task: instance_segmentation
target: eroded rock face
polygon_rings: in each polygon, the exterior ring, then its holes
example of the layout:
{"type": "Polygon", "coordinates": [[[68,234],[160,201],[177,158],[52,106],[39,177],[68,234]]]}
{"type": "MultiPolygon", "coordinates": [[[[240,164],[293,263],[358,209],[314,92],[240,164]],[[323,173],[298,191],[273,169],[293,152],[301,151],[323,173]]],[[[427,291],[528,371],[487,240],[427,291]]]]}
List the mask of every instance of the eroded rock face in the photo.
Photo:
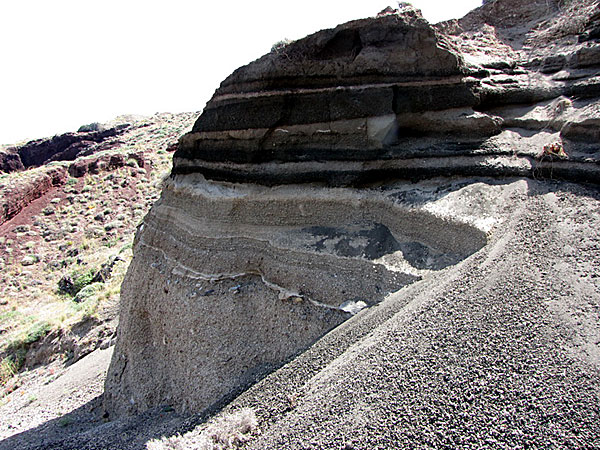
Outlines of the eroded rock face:
{"type": "Polygon", "coordinates": [[[10,148],[0,150],[0,171],[8,173],[11,172],[22,170],[24,169],[24,167],[18,153],[17,149],[13,147],[8,147],[10,148]]]}
{"type": "Polygon", "coordinates": [[[122,124],[112,128],[93,131],[85,131],[74,133],[67,133],[49,138],[37,139],[17,147],[11,147],[7,150],[0,153],[0,171],[7,172],[22,170],[26,168],[41,166],[53,161],[72,161],[81,156],[86,156],[109,149],[118,144],[113,138],[120,135],[129,128],[130,124],[122,124]]]}
{"type": "Polygon", "coordinates": [[[0,198],[0,225],[15,216],[32,201],[40,197],[56,186],[64,185],[68,177],[66,168],[58,166],[54,167],[50,166],[34,173],[32,173],[15,183],[9,184],[0,183],[0,188],[2,191],[0,198]]]}
{"type": "Polygon", "coordinates": [[[485,233],[475,226],[441,217],[401,201],[403,190],[390,188],[385,193],[362,189],[291,186],[275,188],[245,185],[219,185],[208,182],[199,175],[175,176],[163,190],[163,195],[144,222],[137,236],[135,257],[122,290],[123,300],[118,357],[114,359],[106,398],[111,412],[124,413],[167,403],[189,411],[206,408],[279,366],[309,346],[325,333],[362,309],[377,304],[389,293],[417,280],[425,273],[456,263],[486,244],[485,233]]]}
{"type": "MultiPolygon", "coordinates": [[[[189,134],[180,139],[172,173],[159,200],[138,230],[134,257],[122,290],[122,311],[117,345],[106,384],[105,406],[111,414],[120,415],[167,403],[180,410],[199,411],[217,405],[307,348],[320,337],[361,310],[380,303],[387,294],[463,260],[485,246],[490,225],[482,218],[458,214],[456,207],[435,208],[448,193],[433,181],[425,188],[409,181],[452,176],[470,186],[475,176],[508,177],[557,177],[598,183],[598,137],[594,130],[598,102],[596,40],[580,42],[574,33],[562,47],[567,65],[552,73],[541,69],[543,53],[538,47],[515,48],[494,27],[467,21],[431,27],[414,8],[398,13],[350,22],[294,42],[240,69],[223,82],[189,134]],[[491,51],[481,53],[480,36],[487,36],[491,51]],[[558,147],[568,156],[551,152],[558,147]]],[[[556,11],[529,15],[521,29],[530,30],[556,11]]]]}

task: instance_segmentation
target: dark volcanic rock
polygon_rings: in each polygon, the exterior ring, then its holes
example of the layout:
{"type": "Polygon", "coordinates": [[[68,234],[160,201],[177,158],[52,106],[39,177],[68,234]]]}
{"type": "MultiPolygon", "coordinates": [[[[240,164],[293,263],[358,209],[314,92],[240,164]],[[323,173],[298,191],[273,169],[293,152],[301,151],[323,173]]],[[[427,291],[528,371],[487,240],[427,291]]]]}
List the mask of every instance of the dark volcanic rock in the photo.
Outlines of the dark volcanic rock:
{"type": "Polygon", "coordinates": [[[16,171],[23,170],[24,168],[23,164],[16,148],[12,147],[8,148],[0,151],[0,171],[8,173],[16,171]]]}
{"type": "Polygon", "coordinates": [[[182,138],[174,158],[174,174],[200,173],[208,179],[272,184],[317,181],[336,185],[368,182],[382,178],[420,179],[436,175],[471,174],[498,176],[533,176],[551,169],[547,162],[536,160],[544,146],[556,141],[571,149],[568,160],[551,162],[553,176],[595,182],[598,178],[599,152],[588,147],[598,142],[578,118],[585,107],[587,116],[600,95],[597,68],[600,64],[600,43],[589,41],[577,43],[577,27],[568,25],[567,19],[592,26],[596,17],[593,2],[585,2],[570,11],[551,1],[518,2],[510,0],[489,3],[460,20],[431,27],[414,9],[405,8],[401,14],[386,14],[376,18],[353,21],[288,44],[236,71],[222,83],[198,120],[192,132],[182,138]],[[568,107],[547,112],[538,129],[550,127],[556,132],[528,140],[519,130],[509,107],[523,105],[546,107],[549,102],[568,102],[568,107]],[[561,52],[548,50],[547,40],[560,39],[561,52]]]}
{"type": "Polygon", "coordinates": [[[98,145],[109,138],[117,136],[130,127],[127,123],[107,130],[72,133],[58,135],[48,139],[40,139],[32,141],[17,148],[22,163],[25,168],[36,166],[40,166],[50,161],[69,160],[73,160],[80,156],[92,153],[99,150],[98,145]]]}
{"type": "Polygon", "coordinates": [[[420,15],[415,12],[402,16],[393,15],[354,21],[331,30],[325,30],[285,46],[236,71],[224,81],[194,127],[194,132],[251,129],[268,129],[278,126],[329,122],[407,112],[434,110],[475,105],[477,101],[472,84],[463,82],[463,65],[459,54],[451,51],[449,42],[437,33],[420,15]]]}
{"type": "Polygon", "coordinates": [[[266,55],[254,62],[237,70],[221,84],[215,95],[218,99],[225,95],[260,92],[283,89],[326,88],[345,86],[366,85],[370,83],[395,82],[402,80],[447,77],[461,74],[460,56],[450,51],[449,42],[425,21],[417,10],[412,10],[402,15],[389,15],[377,18],[356,20],[328,30],[323,30],[266,55]]]}

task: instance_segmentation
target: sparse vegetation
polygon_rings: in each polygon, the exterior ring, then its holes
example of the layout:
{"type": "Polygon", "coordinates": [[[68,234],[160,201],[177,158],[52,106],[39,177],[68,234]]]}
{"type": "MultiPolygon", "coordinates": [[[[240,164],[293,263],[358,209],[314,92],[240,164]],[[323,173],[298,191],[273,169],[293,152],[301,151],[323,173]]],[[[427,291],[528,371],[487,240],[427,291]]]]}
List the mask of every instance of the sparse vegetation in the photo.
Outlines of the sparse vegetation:
{"type": "Polygon", "coordinates": [[[16,345],[28,345],[38,341],[48,334],[51,329],[51,324],[43,319],[42,321],[38,321],[33,324],[26,334],[24,340],[16,345]]]}
{"type": "Polygon", "coordinates": [[[95,269],[88,269],[84,270],[73,270],[70,275],[65,276],[59,280],[58,287],[59,292],[74,297],[83,289],[87,286],[92,283],[95,273],[95,269]]]}
{"type": "Polygon", "coordinates": [[[0,387],[3,387],[8,381],[10,379],[17,373],[19,368],[14,360],[13,356],[3,358],[0,362],[0,387]]]}
{"type": "Polygon", "coordinates": [[[89,284],[78,291],[76,295],[72,298],[75,303],[83,303],[89,300],[95,296],[104,289],[104,284],[99,282],[95,282],[90,284],[89,284]]]}
{"type": "MultiPolygon", "coordinates": [[[[124,154],[126,163],[123,167],[100,167],[78,178],[67,174],[62,184],[54,187],[47,197],[47,203],[33,215],[24,209],[16,226],[5,222],[0,242],[0,330],[0,385],[15,386],[15,375],[21,370],[29,347],[54,330],[62,328],[65,334],[74,325],[91,318],[106,314],[106,307],[118,301],[121,283],[131,258],[131,244],[134,231],[140,220],[157,197],[160,181],[171,168],[170,155],[163,150],[180,136],[193,122],[195,114],[163,114],[138,123],[146,125],[120,136],[116,146],[93,156],[124,154]],[[112,273],[101,280],[94,279],[104,264],[117,256],[119,260],[113,262],[112,273]]],[[[45,166],[1,175],[3,191],[28,186],[45,176],[45,166]]],[[[57,162],[52,167],[67,167],[70,162],[57,162]]]]}
{"type": "MultiPolygon", "coordinates": [[[[36,320],[27,329],[9,343],[3,351],[5,355],[0,362],[0,387],[5,387],[11,379],[17,374],[24,364],[27,351],[29,346],[45,337],[51,331],[52,327],[50,323],[44,320],[36,320]]],[[[22,323],[31,323],[31,317],[25,317],[22,323]]],[[[4,394],[9,393],[4,389],[4,394]]],[[[14,314],[13,316],[19,316],[19,314],[14,314]]]]}
{"type": "Polygon", "coordinates": [[[69,416],[68,415],[60,418],[58,422],[59,426],[64,427],[66,427],[72,424],[73,424],[73,419],[69,416]]]}
{"type": "Polygon", "coordinates": [[[226,450],[235,448],[249,440],[254,432],[258,430],[258,422],[255,414],[253,410],[249,408],[244,408],[235,412],[218,418],[205,427],[201,427],[186,434],[165,438],[150,441],[147,445],[147,450],[190,450],[194,449],[203,450],[226,450]]]}
{"type": "Polygon", "coordinates": [[[282,50],[294,41],[290,39],[286,38],[285,38],[281,40],[272,45],[271,50],[271,52],[279,52],[282,50]]]}

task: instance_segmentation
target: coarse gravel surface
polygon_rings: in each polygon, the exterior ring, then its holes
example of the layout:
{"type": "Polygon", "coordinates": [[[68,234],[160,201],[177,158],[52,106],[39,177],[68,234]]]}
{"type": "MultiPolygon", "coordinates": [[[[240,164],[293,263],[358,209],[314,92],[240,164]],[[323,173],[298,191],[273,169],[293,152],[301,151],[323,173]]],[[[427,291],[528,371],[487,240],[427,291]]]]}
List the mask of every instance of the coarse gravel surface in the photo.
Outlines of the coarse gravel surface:
{"type": "MultiPolygon", "coordinates": [[[[489,244],[466,260],[399,291],[374,308],[368,308],[332,331],[301,355],[243,393],[221,411],[221,416],[243,407],[251,407],[258,417],[259,429],[245,445],[246,449],[277,449],[494,448],[598,448],[600,444],[600,276],[600,194],[596,187],[525,181],[527,192],[518,191],[505,203],[504,220],[491,231],[489,244]]],[[[143,449],[150,439],[188,431],[198,424],[200,430],[207,426],[202,416],[181,417],[166,407],[136,417],[104,423],[96,396],[102,391],[90,389],[88,396],[77,397],[68,405],[76,411],[47,421],[33,420],[31,430],[22,424],[19,433],[0,442],[0,449],[143,449]]],[[[20,417],[33,417],[35,402],[19,408],[20,417]]],[[[46,387],[72,386],[59,377],[46,387]]],[[[3,420],[16,417],[5,404],[2,408],[3,420]]]]}
{"type": "Polygon", "coordinates": [[[528,195],[515,201],[507,223],[494,231],[489,245],[466,261],[440,274],[405,288],[379,306],[380,312],[367,311],[333,331],[305,354],[237,399],[241,404],[253,406],[263,418],[262,434],[245,447],[254,449],[299,448],[596,448],[600,447],[599,371],[600,251],[598,190],[569,185],[544,185],[529,181],[528,195]],[[352,337],[369,321],[374,327],[351,346],[352,337]],[[326,363],[328,353],[341,347],[348,348],[326,363]],[[294,381],[288,384],[285,373],[294,381]]]}

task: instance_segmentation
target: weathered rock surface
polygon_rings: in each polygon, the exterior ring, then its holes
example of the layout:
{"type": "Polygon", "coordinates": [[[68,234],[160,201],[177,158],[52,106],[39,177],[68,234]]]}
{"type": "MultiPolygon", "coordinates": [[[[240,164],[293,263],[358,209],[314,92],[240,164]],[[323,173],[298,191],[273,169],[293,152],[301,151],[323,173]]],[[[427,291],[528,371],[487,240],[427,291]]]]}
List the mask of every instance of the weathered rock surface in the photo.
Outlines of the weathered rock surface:
{"type": "Polygon", "coordinates": [[[129,128],[131,124],[121,124],[111,128],[93,131],[83,131],[75,133],[66,133],[49,138],[37,139],[16,147],[11,147],[0,153],[0,171],[7,172],[22,170],[26,168],[41,166],[53,161],[72,161],[81,156],[87,156],[100,151],[107,150],[119,144],[114,138],[121,134],[129,128]]]}
{"type": "Polygon", "coordinates": [[[98,173],[104,170],[113,170],[120,167],[123,167],[127,164],[128,160],[134,160],[137,166],[143,169],[146,165],[142,152],[131,152],[129,153],[104,153],[100,155],[95,155],[79,158],[69,165],[68,171],[71,176],[78,178],[90,173],[98,173]]]}
{"type": "MultiPolygon", "coordinates": [[[[493,2],[458,22],[431,27],[415,11],[355,21],[293,43],[240,69],[225,80],[195,125],[193,132],[183,138],[174,159],[173,174],[200,173],[212,180],[249,182],[270,185],[314,181],[340,185],[375,181],[385,177],[417,179],[438,175],[476,175],[537,176],[541,173],[567,179],[592,182],[598,179],[598,151],[586,141],[597,115],[599,47],[596,41],[578,42],[577,37],[560,28],[549,37],[534,27],[552,19],[559,7],[541,2],[531,2],[519,9],[510,2],[493,2]],[[559,140],[570,157],[564,161],[537,160],[543,146],[559,140]],[[543,39],[560,38],[560,63],[555,63],[557,51],[549,52],[543,39]],[[477,21],[499,16],[497,29],[477,21]],[[531,121],[530,110],[547,109],[544,116],[531,121]],[[505,17],[503,10],[520,11],[505,17]],[[520,34],[514,34],[517,22],[520,34]]],[[[594,9],[580,8],[591,16],[594,9]]],[[[581,23],[594,19],[585,15],[581,23]]]]}
{"type": "MultiPolygon", "coordinates": [[[[517,177],[599,183],[598,121],[600,45],[593,36],[596,2],[580,2],[577,19],[583,24],[577,31],[560,27],[573,11],[562,11],[556,2],[536,1],[520,6],[520,2],[495,0],[460,21],[431,26],[414,9],[351,22],[287,45],[236,71],[222,83],[191,131],[179,141],[172,172],[161,197],[138,230],[133,261],[122,289],[122,309],[118,340],[106,383],[105,407],[113,417],[167,404],[188,412],[214,408],[312,345],[322,336],[356,314],[355,323],[393,292],[423,285],[433,286],[457,264],[461,267],[479,256],[505,216],[527,195],[526,182],[504,183],[517,177]],[[498,17],[493,8],[512,12],[510,17],[496,22],[481,18],[498,17]],[[560,47],[547,49],[548,39],[560,47]]],[[[299,442],[264,438],[265,446],[298,448],[299,442]]],[[[332,440],[320,443],[325,449],[334,445],[332,440]]]]}
{"type": "Polygon", "coordinates": [[[115,170],[128,164],[132,159],[139,168],[147,168],[142,151],[122,151],[123,143],[117,138],[126,131],[131,131],[147,125],[147,123],[119,123],[114,126],[106,128],[97,124],[97,130],[83,131],[58,135],[53,137],[34,140],[22,145],[0,149],[0,172],[5,172],[4,177],[9,173],[25,171],[20,178],[14,177],[7,182],[0,184],[0,225],[15,216],[29,204],[46,193],[53,187],[63,185],[69,176],[79,178],[89,173],[97,174],[103,171],[115,170]]]}
{"type": "Polygon", "coordinates": [[[2,193],[0,196],[0,225],[18,214],[27,205],[47,192],[53,187],[63,185],[67,178],[67,171],[65,167],[57,166],[49,166],[36,171],[28,173],[25,177],[9,185],[0,182],[0,189],[2,193]]]}
{"type": "Polygon", "coordinates": [[[17,171],[25,169],[18,153],[17,149],[13,147],[8,147],[10,148],[0,150],[0,171],[8,173],[17,171]]]}

